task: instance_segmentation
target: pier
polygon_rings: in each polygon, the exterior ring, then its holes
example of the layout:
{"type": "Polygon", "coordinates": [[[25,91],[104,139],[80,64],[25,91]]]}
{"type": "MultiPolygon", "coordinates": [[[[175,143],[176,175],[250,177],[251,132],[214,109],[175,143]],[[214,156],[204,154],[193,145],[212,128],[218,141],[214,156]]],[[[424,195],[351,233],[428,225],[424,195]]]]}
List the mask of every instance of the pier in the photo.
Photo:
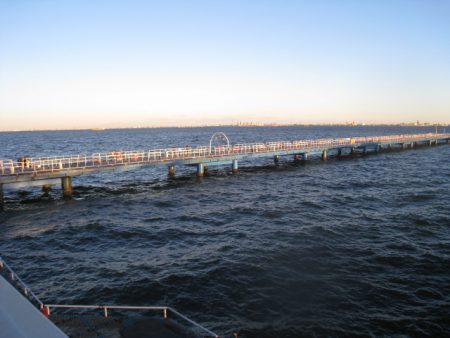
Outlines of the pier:
{"type": "Polygon", "coordinates": [[[281,157],[292,157],[293,161],[304,162],[314,158],[318,158],[324,161],[333,158],[377,153],[384,150],[395,150],[412,149],[419,146],[431,146],[450,143],[450,134],[446,133],[411,134],[399,135],[301,140],[238,144],[231,144],[225,133],[214,133],[207,146],[185,147],[147,150],[127,151],[115,151],[85,155],[66,155],[50,157],[22,157],[16,160],[0,160],[0,208],[3,204],[3,188],[38,185],[42,186],[44,192],[49,192],[51,184],[55,184],[60,180],[63,195],[69,198],[72,194],[72,178],[98,172],[109,171],[131,170],[138,167],[154,165],[166,166],[170,177],[176,175],[176,168],[180,166],[193,166],[196,170],[196,175],[202,177],[210,166],[218,166],[229,165],[231,172],[235,173],[239,171],[239,161],[262,157],[273,158],[274,163],[278,164],[281,157]]]}

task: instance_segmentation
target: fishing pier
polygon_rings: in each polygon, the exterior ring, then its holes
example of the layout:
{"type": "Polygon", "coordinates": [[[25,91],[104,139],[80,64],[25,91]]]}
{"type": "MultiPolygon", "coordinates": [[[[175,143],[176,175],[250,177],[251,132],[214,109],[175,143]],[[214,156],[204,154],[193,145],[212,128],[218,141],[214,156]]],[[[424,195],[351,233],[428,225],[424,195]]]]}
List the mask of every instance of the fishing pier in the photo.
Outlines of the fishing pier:
{"type": "Polygon", "coordinates": [[[42,186],[44,191],[52,184],[61,182],[62,191],[64,196],[68,197],[72,196],[72,178],[99,172],[115,170],[131,170],[138,167],[154,165],[162,165],[167,167],[169,176],[175,176],[176,167],[183,166],[192,166],[196,168],[196,175],[202,177],[209,166],[218,166],[229,165],[233,174],[239,171],[239,161],[262,157],[273,158],[276,165],[281,157],[292,156],[294,161],[304,162],[313,158],[327,159],[366,154],[395,149],[408,149],[420,146],[431,146],[450,143],[450,134],[444,133],[413,134],[381,136],[302,140],[259,143],[231,144],[224,133],[214,133],[207,146],[187,147],[148,150],[126,151],[116,151],[86,155],[68,155],[49,157],[22,157],[17,160],[0,160],[0,208],[3,204],[3,188],[20,187],[36,185],[42,186]]]}

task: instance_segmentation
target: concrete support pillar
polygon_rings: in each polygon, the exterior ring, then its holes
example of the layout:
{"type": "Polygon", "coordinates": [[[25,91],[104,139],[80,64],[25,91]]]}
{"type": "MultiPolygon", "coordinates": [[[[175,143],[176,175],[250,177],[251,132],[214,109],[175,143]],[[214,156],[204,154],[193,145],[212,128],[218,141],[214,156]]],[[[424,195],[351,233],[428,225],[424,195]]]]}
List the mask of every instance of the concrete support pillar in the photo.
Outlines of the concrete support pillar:
{"type": "Polygon", "coordinates": [[[232,171],[233,173],[237,173],[239,171],[238,166],[238,162],[237,160],[233,160],[232,163],[232,171]]]}
{"type": "Polygon", "coordinates": [[[381,145],[377,144],[375,150],[376,153],[379,153],[381,149],[381,145]]]}
{"type": "Polygon", "coordinates": [[[307,153],[303,153],[301,156],[301,160],[304,162],[308,160],[309,156],[309,154],[307,153]]]}
{"type": "Polygon", "coordinates": [[[322,152],[322,160],[326,161],[328,159],[328,155],[326,150],[322,152]]]}
{"type": "Polygon", "coordinates": [[[202,163],[198,163],[197,166],[197,174],[196,172],[197,177],[203,177],[204,175],[204,164],[202,163]]]}
{"type": "Polygon", "coordinates": [[[52,189],[51,185],[47,184],[46,184],[42,186],[42,191],[43,191],[45,196],[48,196],[52,189]]]}
{"type": "Polygon", "coordinates": [[[413,141],[410,145],[410,147],[412,150],[415,146],[415,144],[413,141]]]}
{"type": "Polygon", "coordinates": [[[61,178],[61,185],[64,198],[65,197],[71,197],[72,195],[72,183],[71,178],[70,176],[66,176],[61,178]]]}
{"type": "Polygon", "coordinates": [[[4,199],[3,184],[0,184],[0,210],[2,210],[4,206],[4,199]]]}
{"type": "Polygon", "coordinates": [[[174,177],[175,175],[175,166],[171,165],[173,166],[169,166],[168,169],[168,176],[170,177],[174,177]]]}
{"type": "Polygon", "coordinates": [[[280,156],[276,155],[274,157],[274,162],[277,166],[279,163],[279,157],[280,156]]]}
{"type": "Polygon", "coordinates": [[[407,144],[405,143],[402,144],[402,148],[403,150],[407,149],[407,144]]]}
{"type": "Polygon", "coordinates": [[[429,146],[432,146],[432,140],[429,141],[429,146]]]}

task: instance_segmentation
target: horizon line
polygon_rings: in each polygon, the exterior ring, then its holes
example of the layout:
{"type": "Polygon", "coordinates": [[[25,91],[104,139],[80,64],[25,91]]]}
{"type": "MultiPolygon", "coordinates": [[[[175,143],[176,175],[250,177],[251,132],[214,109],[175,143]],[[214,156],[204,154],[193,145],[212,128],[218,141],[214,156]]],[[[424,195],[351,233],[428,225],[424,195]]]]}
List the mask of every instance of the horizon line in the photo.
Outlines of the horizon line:
{"type": "Polygon", "coordinates": [[[28,132],[51,131],[98,131],[113,130],[136,129],[152,129],[187,128],[185,129],[192,128],[229,127],[239,127],[243,128],[248,127],[277,127],[300,126],[325,126],[348,127],[375,126],[387,126],[410,127],[450,127],[450,123],[436,123],[426,122],[417,124],[416,122],[383,123],[348,122],[342,123],[278,123],[248,122],[239,122],[235,123],[194,125],[170,125],[148,126],[142,126],[110,127],[94,127],[72,128],[35,129],[22,129],[0,130],[1,133],[8,132],[28,132]]]}

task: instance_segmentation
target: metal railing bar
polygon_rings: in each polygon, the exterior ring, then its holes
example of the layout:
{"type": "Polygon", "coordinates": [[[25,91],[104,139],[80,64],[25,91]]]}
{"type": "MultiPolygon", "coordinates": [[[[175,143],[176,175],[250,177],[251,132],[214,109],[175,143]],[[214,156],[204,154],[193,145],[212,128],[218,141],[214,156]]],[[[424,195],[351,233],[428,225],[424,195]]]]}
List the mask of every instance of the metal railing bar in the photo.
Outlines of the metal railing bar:
{"type": "Polygon", "coordinates": [[[53,304],[45,304],[45,306],[47,306],[51,308],[64,308],[85,309],[102,309],[106,307],[106,308],[111,309],[120,309],[141,310],[161,310],[168,309],[168,307],[166,306],[130,306],[108,305],[75,305],[53,304]]]}
{"type": "Polygon", "coordinates": [[[123,310],[144,310],[163,311],[164,315],[164,318],[167,318],[167,310],[186,321],[197,328],[202,330],[212,337],[218,338],[219,336],[208,329],[199,324],[172,308],[167,306],[132,306],[110,305],[74,305],[52,304],[45,304],[34,294],[28,286],[13,270],[0,256],[0,271],[6,269],[9,274],[9,278],[19,286],[23,291],[25,295],[31,298],[38,303],[41,309],[47,308],[49,315],[52,308],[81,309],[100,309],[104,310],[104,316],[108,318],[108,310],[112,309],[123,310]]]}
{"type": "Polygon", "coordinates": [[[164,317],[168,316],[167,315],[167,310],[186,321],[190,324],[205,332],[212,337],[219,338],[219,336],[210,330],[197,323],[186,316],[182,314],[176,310],[170,307],[166,306],[129,306],[107,305],[72,305],[50,304],[45,304],[44,306],[50,309],[55,308],[78,309],[90,309],[105,310],[105,317],[109,313],[106,311],[115,309],[124,310],[145,310],[164,311],[164,317]]]}
{"type": "Polygon", "coordinates": [[[30,295],[32,299],[36,301],[40,306],[41,307],[43,306],[43,302],[34,294],[28,286],[12,269],[0,256],[0,269],[5,268],[9,273],[11,277],[11,280],[17,282],[23,291],[27,296],[30,295]]]}
{"type": "Polygon", "coordinates": [[[197,323],[196,323],[184,315],[175,310],[175,309],[168,307],[169,310],[185,320],[194,325],[200,328],[211,335],[212,337],[219,338],[219,336],[213,332],[197,323]]]}

